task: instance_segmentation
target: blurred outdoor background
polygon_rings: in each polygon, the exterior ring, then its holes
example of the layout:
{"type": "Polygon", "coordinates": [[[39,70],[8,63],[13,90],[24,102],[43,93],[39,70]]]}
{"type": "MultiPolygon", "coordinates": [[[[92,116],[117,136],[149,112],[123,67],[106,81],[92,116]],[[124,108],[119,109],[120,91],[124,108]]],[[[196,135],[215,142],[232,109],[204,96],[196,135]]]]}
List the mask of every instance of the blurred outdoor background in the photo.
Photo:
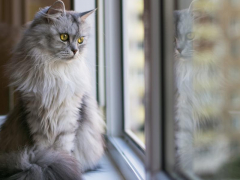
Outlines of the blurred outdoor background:
{"type": "Polygon", "coordinates": [[[145,117],[144,102],[145,87],[144,76],[144,26],[143,22],[144,2],[143,0],[132,0],[130,1],[124,1],[123,11],[124,15],[123,18],[124,26],[124,30],[123,39],[125,47],[124,52],[124,80],[125,84],[124,88],[125,118],[125,130],[132,136],[139,140],[144,144],[145,140],[144,131],[144,121],[145,117]]]}

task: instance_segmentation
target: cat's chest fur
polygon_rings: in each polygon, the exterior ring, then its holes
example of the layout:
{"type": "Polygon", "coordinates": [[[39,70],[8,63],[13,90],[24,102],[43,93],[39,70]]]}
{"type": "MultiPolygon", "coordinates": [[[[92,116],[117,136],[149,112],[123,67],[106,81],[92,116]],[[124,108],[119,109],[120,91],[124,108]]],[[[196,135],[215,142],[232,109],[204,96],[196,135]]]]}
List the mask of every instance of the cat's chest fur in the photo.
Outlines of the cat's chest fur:
{"type": "Polygon", "coordinates": [[[89,83],[86,67],[84,63],[77,59],[76,62],[61,64],[62,63],[39,67],[33,71],[33,70],[24,75],[25,79],[22,80],[21,85],[25,86],[18,86],[23,95],[24,105],[28,114],[27,116],[27,120],[32,138],[35,143],[43,148],[48,147],[53,147],[60,150],[63,147],[68,147],[67,151],[72,151],[75,132],[79,125],[81,103],[84,93],[88,91],[89,83]]]}
{"type": "Polygon", "coordinates": [[[46,107],[41,107],[42,102],[38,100],[38,98],[34,99],[34,98],[28,100],[26,106],[26,108],[28,112],[27,120],[30,127],[31,134],[35,134],[39,133],[46,136],[49,141],[54,141],[54,140],[58,134],[64,131],[71,131],[72,129],[72,133],[78,126],[77,121],[79,119],[79,115],[80,115],[79,111],[81,107],[81,102],[83,94],[84,93],[77,93],[70,96],[69,96],[64,99],[60,102],[53,96],[52,98],[48,97],[52,100],[51,104],[46,107]]]}
{"type": "Polygon", "coordinates": [[[177,60],[175,67],[176,69],[176,82],[179,95],[185,97],[183,98],[190,97],[192,95],[193,77],[194,76],[193,71],[193,65],[191,61],[185,60],[177,60]]]}

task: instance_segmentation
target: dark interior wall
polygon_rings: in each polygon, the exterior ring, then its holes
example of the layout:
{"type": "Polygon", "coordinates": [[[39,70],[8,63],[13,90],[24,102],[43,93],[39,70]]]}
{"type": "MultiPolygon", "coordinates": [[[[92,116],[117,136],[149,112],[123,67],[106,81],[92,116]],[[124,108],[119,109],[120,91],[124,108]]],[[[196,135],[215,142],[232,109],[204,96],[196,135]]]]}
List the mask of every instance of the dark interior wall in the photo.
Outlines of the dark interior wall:
{"type": "MultiPolygon", "coordinates": [[[[0,0],[0,115],[4,115],[8,113],[10,109],[12,109],[14,105],[14,100],[16,97],[13,92],[13,88],[8,87],[8,80],[5,74],[5,66],[7,62],[11,57],[11,52],[14,46],[18,41],[21,36],[21,32],[23,28],[22,26],[27,22],[32,20],[36,12],[41,8],[52,4],[57,0],[0,0]]],[[[63,0],[68,11],[71,7],[71,0],[63,0]]]]}
{"type": "MultiPolygon", "coordinates": [[[[40,8],[47,6],[49,6],[53,4],[56,0],[25,0],[25,21],[27,22],[32,20],[35,14],[39,9],[40,8]]],[[[71,1],[69,0],[63,0],[63,2],[65,3],[65,7],[68,11],[70,9],[71,5],[71,1]]]]}

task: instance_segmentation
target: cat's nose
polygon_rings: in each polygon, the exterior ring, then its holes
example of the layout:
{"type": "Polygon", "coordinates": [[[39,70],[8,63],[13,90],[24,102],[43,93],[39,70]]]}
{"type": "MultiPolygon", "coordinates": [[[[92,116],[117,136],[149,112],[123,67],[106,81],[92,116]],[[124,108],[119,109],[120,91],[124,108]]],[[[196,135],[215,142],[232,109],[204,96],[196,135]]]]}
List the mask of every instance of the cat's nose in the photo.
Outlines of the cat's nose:
{"type": "Polygon", "coordinates": [[[183,49],[181,48],[177,48],[177,50],[180,54],[181,53],[183,49]]]}
{"type": "Polygon", "coordinates": [[[76,49],[72,49],[72,51],[74,54],[75,55],[76,54],[78,50],[76,49]]]}

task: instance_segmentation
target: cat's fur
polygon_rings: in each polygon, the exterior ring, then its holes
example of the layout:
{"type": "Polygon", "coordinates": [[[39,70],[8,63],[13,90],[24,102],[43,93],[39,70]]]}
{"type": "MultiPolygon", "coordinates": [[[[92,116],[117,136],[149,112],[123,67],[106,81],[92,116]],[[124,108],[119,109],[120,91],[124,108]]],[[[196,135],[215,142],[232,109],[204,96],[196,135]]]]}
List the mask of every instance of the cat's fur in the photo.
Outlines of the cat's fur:
{"type": "Polygon", "coordinates": [[[222,93],[224,85],[222,72],[224,71],[218,64],[222,58],[222,44],[220,39],[213,47],[206,46],[200,43],[207,40],[199,35],[200,34],[197,28],[200,25],[205,26],[203,19],[209,16],[208,12],[196,10],[190,8],[174,12],[176,32],[175,37],[176,37],[175,48],[175,77],[177,90],[176,103],[176,136],[177,158],[177,168],[186,172],[191,173],[195,171],[194,167],[198,162],[199,158],[203,157],[202,150],[206,147],[204,143],[199,143],[199,139],[201,139],[204,131],[209,130],[213,132],[212,128],[218,124],[221,120],[222,102],[222,93]],[[215,56],[210,61],[206,62],[204,54],[210,50],[215,50],[211,53],[215,56]],[[195,33],[195,38],[188,40],[186,39],[188,33],[195,33]],[[215,82],[214,88],[203,86],[207,84],[212,84],[213,76],[215,82]],[[206,48],[208,47],[208,51],[204,52],[206,48]]]}
{"type": "Polygon", "coordinates": [[[26,30],[21,40],[14,51],[12,59],[8,66],[8,72],[10,76],[11,83],[20,94],[19,101],[13,111],[8,116],[6,121],[1,128],[0,135],[0,152],[4,154],[0,156],[0,179],[75,179],[80,179],[80,172],[94,167],[103,153],[104,149],[103,137],[104,125],[103,121],[99,114],[96,102],[90,95],[91,88],[89,74],[84,57],[85,48],[89,32],[89,26],[85,20],[93,11],[83,13],[79,13],[71,11],[65,11],[64,5],[62,1],[57,1],[53,6],[44,8],[37,13],[34,19],[26,30]],[[69,42],[63,42],[60,39],[60,33],[69,33],[69,42]],[[84,40],[83,44],[77,44],[77,38],[84,36],[84,40]],[[77,49],[75,56],[71,49],[77,49]]]}
{"type": "Polygon", "coordinates": [[[194,74],[193,69],[193,62],[192,58],[193,54],[193,40],[187,40],[187,34],[192,32],[193,23],[195,18],[191,11],[184,9],[186,10],[175,11],[174,14],[175,22],[175,43],[174,48],[175,52],[175,76],[177,92],[176,99],[176,135],[177,159],[178,164],[177,168],[187,169],[192,169],[192,164],[191,160],[193,156],[193,134],[195,127],[195,121],[193,115],[193,105],[194,101],[193,88],[193,78],[194,74]]]}

